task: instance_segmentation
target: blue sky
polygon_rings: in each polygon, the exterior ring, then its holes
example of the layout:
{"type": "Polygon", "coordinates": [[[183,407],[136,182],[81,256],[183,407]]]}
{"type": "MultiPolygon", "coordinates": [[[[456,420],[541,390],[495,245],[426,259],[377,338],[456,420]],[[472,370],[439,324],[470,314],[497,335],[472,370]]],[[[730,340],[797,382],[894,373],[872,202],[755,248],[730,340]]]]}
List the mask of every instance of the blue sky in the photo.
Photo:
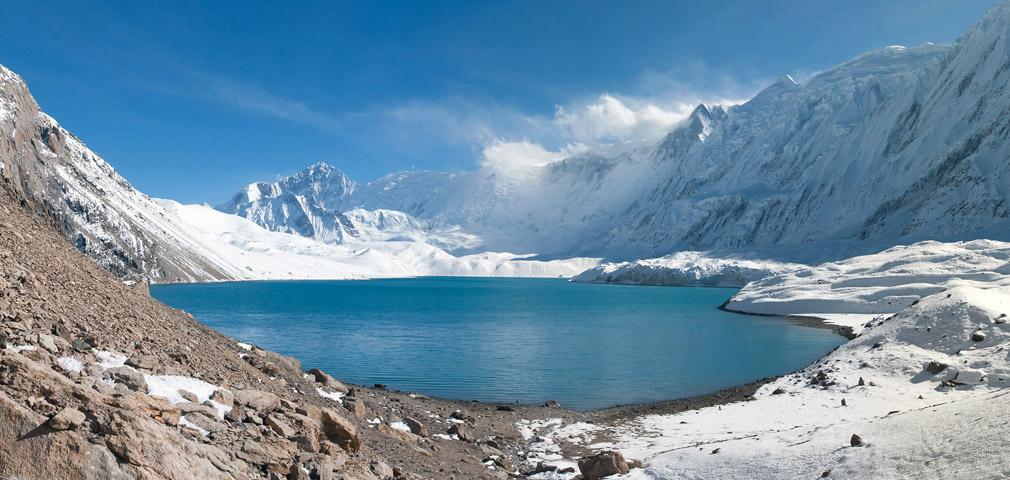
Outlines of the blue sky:
{"type": "Polygon", "coordinates": [[[994,0],[701,1],[582,1],[394,2],[18,2],[5,6],[6,22],[0,32],[0,63],[23,76],[42,108],[79,137],[143,192],[188,203],[221,203],[246,183],[292,173],[320,160],[335,165],[358,181],[371,181],[387,173],[411,168],[458,171],[519,154],[554,156],[582,145],[654,137],[699,102],[741,101],[786,73],[800,80],[868,50],[893,44],[951,43],[982,16],[994,0]]]}

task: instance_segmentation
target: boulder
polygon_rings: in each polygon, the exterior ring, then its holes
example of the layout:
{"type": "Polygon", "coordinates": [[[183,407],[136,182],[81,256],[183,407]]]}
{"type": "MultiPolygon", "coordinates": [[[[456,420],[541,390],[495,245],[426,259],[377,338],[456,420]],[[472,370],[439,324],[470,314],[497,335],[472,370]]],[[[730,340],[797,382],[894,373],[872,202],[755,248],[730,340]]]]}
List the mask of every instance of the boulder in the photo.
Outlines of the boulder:
{"type": "Polygon", "coordinates": [[[282,437],[289,438],[295,435],[296,431],[283,420],[272,414],[267,416],[264,423],[276,433],[282,437]]]}
{"type": "Polygon", "coordinates": [[[554,400],[547,400],[544,406],[550,408],[561,408],[561,404],[558,401],[554,400]]]}
{"type": "Polygon", "coordinates": [[[68,407],[51,418],[48,423],[53,428],[57,430],[69,430],[78,428],[83,424],[86,418],[84,414],[77,409],[68,407]]]}
{"type": "Polygon", "coordinates": [[[276,394],[268,392],[256,390],[235,390],[233,394],[235,402],[242,405],[250,407],[258,411],[271,411],[277,409],[280,405],[280,401],[276,394]]]}
{"type": "Polygon", "coordinates": [[[625,474],[629,473],[629,468],[622,454],[616,451],[604,451],[594,455],[583,459],[578,462],[579,469],[586,480],[593,480],[612,475],[625,474]]]}
{"type": "Polygon", "coordinates": [[[103,375],[104,378],[113,380],[118,384],[123,384],[130,390],[145,393],[149,390],[144,377],[140,372],[128,367],[117,367],[106,370],[103,375]]]}
{"type": "Polygon", "coordinates": [[[234,406],[234,396],[229,390],[219,389],[214,391],[210,398],[210,400],[222,405],[226,407],[234,406]]]}
{"type": "Polygon", "coordinates": [[[474,443],[477,439],[475,434],[473,430],[469,427],[464,424],[453,424],[448,430],[448,435],[457,435],[460,440],[469,443],[474,443]]]}
{"type": "Polygon", "coordinates": [[[348,452],[355,453],[359,450],[362,442],[362,438],[354,425],[331,409],[325,408],[321,410],[323,432],[327,439],[335,443],[348,452]]]}
{"type": "Polygon", "coordinates": [[[426,427],[419,421],[413,418],[407,417],[403,421],[410,429],[412,433],[421,437],[428,437],[429,433],[426,427]]]}
{"type": "Polygon", "coordinates": [[[395,428],[385,424],[379,424],[376,429],[381,433],[391,438],[397,439],[410,444],[416,444],[420,442],[420,437],[412,433],[395,428]]]}
{"type": "Polygon", "coordinates": [[[315,381],[320,383],[339,393],[347,394],[350,390],[342,382],[338,381],[329,375],[317,368],[313,368],[305,372],[315,378],[315,381]]]}

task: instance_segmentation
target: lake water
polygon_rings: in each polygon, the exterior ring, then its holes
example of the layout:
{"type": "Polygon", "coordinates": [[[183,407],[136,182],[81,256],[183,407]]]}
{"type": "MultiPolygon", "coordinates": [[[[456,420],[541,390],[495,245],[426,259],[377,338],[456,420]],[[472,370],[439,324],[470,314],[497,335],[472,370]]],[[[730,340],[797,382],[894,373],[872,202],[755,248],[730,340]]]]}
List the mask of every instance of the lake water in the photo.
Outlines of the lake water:
{"type": "Polygon", "coordinates": [[[191,312],[196,319],[237,339],[300,359],[305,369],[317,367],[346,382],[369,385],[379,383],[394,389],[453,399],[540,404],[553,398],[567,407],[581,410],[694,396],[801,369],[844,341],[829,330],[798,326],[783,318],[738,315],[717,309],[736,289],[621,286],[571,283],[558,279],[430,277],[426,278],[355,281],[288,281],[152,286],[152,295],[166,304],[191,312]]]}

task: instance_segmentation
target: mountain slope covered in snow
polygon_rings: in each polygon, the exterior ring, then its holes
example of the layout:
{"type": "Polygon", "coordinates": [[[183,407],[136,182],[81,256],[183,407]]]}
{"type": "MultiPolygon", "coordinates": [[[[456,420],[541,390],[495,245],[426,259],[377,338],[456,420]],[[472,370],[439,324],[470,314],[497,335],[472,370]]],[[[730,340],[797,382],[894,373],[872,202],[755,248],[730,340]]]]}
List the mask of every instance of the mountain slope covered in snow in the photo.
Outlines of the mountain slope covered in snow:
{"type": "MultiPolygon", "coordinates": [[[[588,255],[624,260],[658,256],[685,250],[742,249],[763,251],[779,259],[816,262],[840,258],[840,249],[818,248],[827,242],[861,253],[926,239],[1010,238],[1007,200],[1010,189],[1010,91],[1010,2],[1001,2],[952,46],[927,44],[911,48],[894,46],[872,51],[821,73],[800,84],[785,76],[749,101],[726,110],[702,105],[672,133],[648,146],[601,148],[543,166],[508,172],[490,167],[460,173],[400,172],[366,184],[355,184],[342,175],[299,186],[286,190],[310,204],[341,213],[355,208],[395,210],[412,216],[430,228],[457,227],[480,240],[460,248],[511,251],[557,257],[588,255]],[[316,192],[338,192],[321,197],[316,192]]],[[[283,222],[260,213],[247,217],[272,230],[282,230],[283,222]]],[[[275,211],[286,201],[282,196],[256,207],[263,212],[275,211]]],[[[250,202],[232,201],[224,211],[242,211],[250,202]]]]}
{"type": "Polygon", "coordinates": [[[135,189],[107,163],[40,109],[23,80],[8,69],[0,65],[0,180],[23,205],[49,220],[81,251],[122,278],[142,279],[159,282],[198,281],[247,278],[240,267],[213,256],[209,248],[198,239],[193,231],[146,196],[135,189]]]}

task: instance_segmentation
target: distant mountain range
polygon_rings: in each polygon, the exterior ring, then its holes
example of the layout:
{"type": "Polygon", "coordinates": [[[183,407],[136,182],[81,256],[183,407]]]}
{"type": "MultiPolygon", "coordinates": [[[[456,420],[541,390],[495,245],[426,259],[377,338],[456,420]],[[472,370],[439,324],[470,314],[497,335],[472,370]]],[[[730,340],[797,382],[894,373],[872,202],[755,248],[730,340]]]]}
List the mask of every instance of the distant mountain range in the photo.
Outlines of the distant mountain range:
{"type": "Polygon", "coordinates": [[[273,231],[287,231],[329,242],[348,241],[355,224],[340,213],[354,209],[399,211],[420,233],[455,227],[476,237],[473,241],[444,245],[452,252],[491,250],[538,254],[550,258],[596,255],[622,261],[688,250],[758,250],[786,260],[825,261],[839,248],[847,254],[926,239],[1010,238],[1007,201],[1010,184],[1010,91],[1010,4],[1001,2],[952,46],[888,47],[873,51],[816,75],[801,85],[785,76],[746,103],[726,109],[701,105],[671,133],[649,146],[610,146],[516,174],[486,168],[454,174],[427,171],[395,173],[368,184],[357,184],[338,170],[321,163],[274,184],[252,184],[218,209],[243,216],[273,231]]]}
{"type": "MultiPolygon", "coordinates": [[[[1010,2],[1002,1],[952,46],[883,47],[816,75],[800,85],[785,76],[744,104],[726,108],[702,105],[668,135],[650,144],[606,146],[544,166],[506,172],[490,167],[459,173],[416,171],[396,173],[362,185],[322,162],[276,183],[252,183],[216,210],[242,217],[269,231],[295,235],[332,245],[420,244],[458,256],[488,251],[532,254],[545,259],[588,257],[627,260],[661,256],[684,250],[740,252],[802,262],[822,261],[927,239],[952,240],[983,238],[1009,240],[1010,146],[1010,2]]],[[[240,257],[222,261],[207,244],[220,242],[138,192],[76,138],[39,110],[20,77],[0,68],[0,158],[6,187],[27,205],[56,222],[79,249],[122,276],[144,276],[158,282],[258,277],[240,257]]]]}

